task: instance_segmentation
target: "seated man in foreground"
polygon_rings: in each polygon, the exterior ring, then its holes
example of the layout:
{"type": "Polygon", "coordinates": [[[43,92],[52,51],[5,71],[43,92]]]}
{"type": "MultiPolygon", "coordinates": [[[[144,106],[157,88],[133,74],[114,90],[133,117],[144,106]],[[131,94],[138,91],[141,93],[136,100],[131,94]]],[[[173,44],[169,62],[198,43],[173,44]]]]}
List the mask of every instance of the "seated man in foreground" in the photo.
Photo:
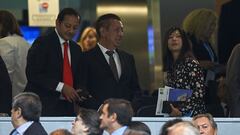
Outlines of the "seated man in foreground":
{"type": "Polygon", "coordinates": [[[12,106],[11,114],[12,124],[15,129],[9,134],[11,135],[47,135],[47,133],[39,121],[41,114],[42,109],[42,105],[40,99],[36,94],[29,92],[23,92],[25,93],[21,93],[14,97],[13,101],[12,106]]]}

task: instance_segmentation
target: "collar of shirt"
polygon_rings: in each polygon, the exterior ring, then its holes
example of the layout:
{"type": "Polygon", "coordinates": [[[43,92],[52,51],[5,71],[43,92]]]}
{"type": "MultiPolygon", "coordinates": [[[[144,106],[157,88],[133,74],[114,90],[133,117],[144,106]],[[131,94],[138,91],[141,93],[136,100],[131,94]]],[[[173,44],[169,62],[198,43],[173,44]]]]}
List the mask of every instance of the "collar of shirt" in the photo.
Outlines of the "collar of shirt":
{"type": "MultiPolygon", "coordinates": [[[[119,55],[116,51],[116,49],[112,51],[114,51],[113,57],[115,61],[116,64],[119,77],[120,78],[122,71],[121,64],[120,60],[119,55]]],[[[103,46],[99,43],[97,43],[97,44],[102,52],[108,64],[109,64],[109,57],[106,53],[107,50],[108,52],[108,49],[103,46]]]]}
{"type": "Polygon", "coordinates": [[[123,135],[125,130],[127,129],[127,126],[124,126],[118,129],[111,133],[113,134],[110,135],[123,135]]]}
{"type": "MultiPolygon", "coordinates": [[[[64,56],[64,48],[63,43],[66,42],[63,38],[61,38],[57,30],[56,29],[55,27],[55,32],[56,32],[59,39],[60,45],[61,43],[62,56],[64,56]]],[[[68,46],[69,50],[68,48],[68,56],[70,64],[71,64],[71,57],[70,46],[68,46]]],[[[69,45],[69,41],[67,41],[68,43],[69,45]]]]}
{"type": "MultiPolygon", "coordinates": [[[[99,43],[97,43],[105,58],[108,64],[109,64],[109,55],[106,54],[107,50],[108,51],[110,50],[106,48],[99,43]]],[[[113,57],[116,63],[116,58],[117,54],[115,50],[113,50],[114,52],[113,57]]]]}
{"type": "MultiPolygon", "coordinates": [[[[59,39],[60,44],[63,45],[64,42],[66,42],[59,34],[56,28],[55,27],[55,31],[59,39]]],[[[69,41],[67,41],[68,43],[69,45],[69,41]]]]}
{"type": "Polygon", "coordinates": [[[16,129],[19,134],[22,135],[23,135],[26,130],[32,125],[33,121],[29,121],[25,123],[20,126],[16,129]]]}
{"type": "MultiPolygon", "coordinates": [[[[110,50],[106,48],[99,43],[97,43],[104,55],[105,54],[108,56],[106,53],[106,51],[110,50]]],[[[116,51],[117,50],[113,50],[114,52],[113,56],[114,54],[115,56],[116,51]]]]}

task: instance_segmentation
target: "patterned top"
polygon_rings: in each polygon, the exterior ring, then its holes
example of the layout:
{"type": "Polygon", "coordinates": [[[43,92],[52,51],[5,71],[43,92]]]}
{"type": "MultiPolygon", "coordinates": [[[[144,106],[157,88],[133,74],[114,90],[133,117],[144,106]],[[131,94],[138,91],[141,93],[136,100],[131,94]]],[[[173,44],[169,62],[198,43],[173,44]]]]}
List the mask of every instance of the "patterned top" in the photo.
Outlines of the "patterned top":
{"type": "Polygon", "coordinates": [[[191,58],[186,58],[185,61],[179,63],[175,65],[172,71],[168,71],[167,74],[167,86],[180,89],[189,89],[193,90],[192,96],[185,101],[184,103],[180,109],[180,110],[183,114],[184,115],[191,113],[193,114],[190,116],[194,116],[201,113],[206,113],[205,105],[204,101],[205,89],[204,80],[204,76],[201,67],[199,66],[199,62],[191,58]]]}

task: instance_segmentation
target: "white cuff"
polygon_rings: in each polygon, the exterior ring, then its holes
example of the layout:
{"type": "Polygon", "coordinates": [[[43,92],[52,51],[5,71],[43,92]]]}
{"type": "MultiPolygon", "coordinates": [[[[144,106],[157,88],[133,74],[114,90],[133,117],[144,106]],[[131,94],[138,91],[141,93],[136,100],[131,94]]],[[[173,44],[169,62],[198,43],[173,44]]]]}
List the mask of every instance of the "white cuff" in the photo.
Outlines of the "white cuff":
{"type": "Polygon", "coordinates": [[[58,87],[57,85],[56,91],[61,92],[62,92],[62,91],[64,84],[63,82],[59,82],[58,87]]]}

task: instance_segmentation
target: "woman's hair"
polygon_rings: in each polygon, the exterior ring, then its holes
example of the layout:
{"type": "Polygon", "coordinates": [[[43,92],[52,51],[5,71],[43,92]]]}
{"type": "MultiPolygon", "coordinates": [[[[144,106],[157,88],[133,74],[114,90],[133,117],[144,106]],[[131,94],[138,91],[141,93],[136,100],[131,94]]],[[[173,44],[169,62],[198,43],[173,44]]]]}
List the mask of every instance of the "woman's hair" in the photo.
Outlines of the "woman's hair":
{"type": "Polygon", "coordinates": [[[194,35],[198,40],[205,41],[211,41],[212,36],[211,34],[209,38],[208,35],[209,36],[207,33],[210,31],[213,33],[216,29],[218,18],[216,13],[215,12],[215,11],[208,9],[202,8],[200,9],[196,9],[189,13],[185,18],[182,25],[185,32],[191,35],[194,35]]]}
{"type": "Polygon", "coordinates": [[[163,41],[163,71],[167,71],[171,70],[174,64],[179,62],[184,61],[186,57],[190,57],[194,58],[193,54],[192,53],[192,47],[190,42],[189,39],[184,31],[178,27],[172,27],[166,32],[165,37],[163,41]],[[181,36],[182,42],[182,46],[179,57],[178,58],[175,63],[174,62],[172,54],[169,49],[168,46],[168,40],[170,35],[175,31],[179,31],[179,32],[181,36]]]}
{"type": "Polygon", "coordinates": [[[96,37],[97,40],[97,33],[95,29],[96,28],[90,27],[86,27],[83,32],[80,38],[80,42],[79,43],[83,51],[87,50],[86,49],[84,45],[84,41],[87,37],[90,32],[93,32],[96,37]]]}
{"type": "Polygon", "coordinates": [[[0,38],[2,38],[8,36],[9,34],[13,35],[11,34],[16,34],[20,36],[22,36],[19,26],[19,25],[16,19],[13,15],[13,14],[8,11],[4,10],[0,10],[0,27],[1,27],[0,31],[1,29],[0,34],[0,38]]]}

